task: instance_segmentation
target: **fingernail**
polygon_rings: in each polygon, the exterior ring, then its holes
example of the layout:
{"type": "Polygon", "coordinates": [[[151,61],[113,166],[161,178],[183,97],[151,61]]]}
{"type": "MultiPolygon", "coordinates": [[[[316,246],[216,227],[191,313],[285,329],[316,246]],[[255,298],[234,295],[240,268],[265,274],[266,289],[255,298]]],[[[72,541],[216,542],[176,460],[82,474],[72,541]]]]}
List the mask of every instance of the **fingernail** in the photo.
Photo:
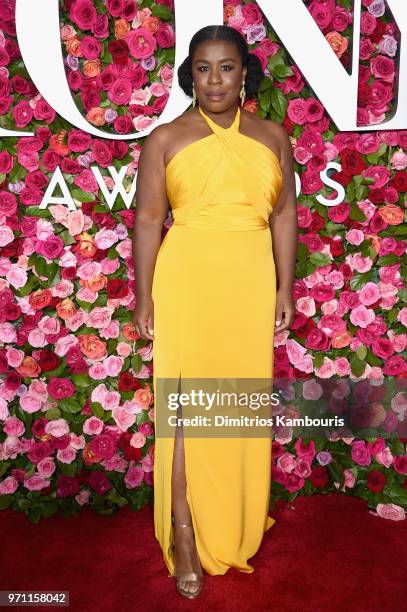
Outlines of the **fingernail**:
{"type": "Polygon", "coordinates": [[[276,321],[276,324],[277,326],[280,325],[280,321],[276,321]]]}

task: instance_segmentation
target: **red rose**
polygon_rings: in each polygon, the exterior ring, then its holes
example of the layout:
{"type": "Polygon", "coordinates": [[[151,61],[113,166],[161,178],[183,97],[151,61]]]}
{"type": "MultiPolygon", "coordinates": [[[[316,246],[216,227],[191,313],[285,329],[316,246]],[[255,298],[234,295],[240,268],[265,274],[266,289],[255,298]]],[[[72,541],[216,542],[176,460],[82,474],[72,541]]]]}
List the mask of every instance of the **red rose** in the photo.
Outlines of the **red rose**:
{"type": "Polygon", "coordinates": [[[21,376],[16,372],[12,371],[14,372],[9,372],[4,380],[5,387],[10,390],[15,391],[17,391],[21,384],[22,380],[21,376]]]}
{"type": "Polygon", "coordinates": [[[367,485],[370,490],[375,493],[382,491],[386,483],[386,478],[384,474],[378,470],[372,470],[368,475],[367,481],[367,485]]]}
{"type": "Polygon", "coordinates": [[[59,366],[61,362],[60,358],[57,356],[55,352],[48,350],[40,350],[39,357],[38,361],[40,366],[43,371],[47,372],[55,370],[59,366]]]}
{"type": "Polygon", "coordinates": [[[390,185],[394,187],[397,191],[402,193],[407,192],[407,175],[406,171],[398,171],[394,176],[390,183],[390,185]]]}
{"type": "Polygon", "coordinates": [[[344,254],[344,249],[341,240],[330,240],[329,244],[330,246],[330,250],[333,257],[338,257],[344,254]]]}
{"type": "Polygon", "coordinates": [[[325,486],[328,482],[328,473],[326,467],[322,466],[317,466],[313,468],[310,477],[310,479],[313,486],[319,488],[325,486]]]}
{"type": "Polygon", "coordinates": [[[332,179],[340,184],[345,187],[352,181],[352,175],[344,172],[345,171],[340,171],[342,172],[338,172],[332,173],[331,177],[332,179]]]}
{"type": "Polygon", "coordinates": [[[132,376],[131,372],[121,372],[119,376],[118,390],[122,392],[128,392],[142,387],[138,382],[136,378],[132,376]]]}
{"type": "Polygon", "coordinates": [[[89,486],[93,489],[100,495],[104,495],[108,490],[112,488],[111,484],[105,473],[99,470],[91,471],[89,478],[89,486]]]}
{"type": "Polygon", "coordinates": [[[108,50],[112,57],[114,63],[120,65],[126,65],[129,57],[129,50],[127,45],[124,40],[111,40],[108,44],[108,50]]]}
{"type": "Polygon", "coordinates": [[[378,189],[373,189],[370,191],[369,198],[370,201],[375,204],[383,204],[385,196],[385,192],[383,188],[376,188],[378,189]]]}
{"type": "Polygon", "coordinates": [[[64,474],[61,474],[58,479],[57,484],[57,497],[67,497],[71,495],[78,493],[80,487],[78,482],[76,478],[68,476],[64,474]]]}
{"type": "Polygon", "coordinates": [[[348,149],[344,149],[341,153],[342,165],[342,171],[348,174],[355,175],[359,175],[366,168],[366,164],[361,154],[357,151],[348,149]]]}
{"type": "Polygon", "coordinates": [[[118,279],[109,279],[107,286],[107,293],[108,299],[119,299],[126,296],[128,293],[128,285],[125,281],[118,279]]]}

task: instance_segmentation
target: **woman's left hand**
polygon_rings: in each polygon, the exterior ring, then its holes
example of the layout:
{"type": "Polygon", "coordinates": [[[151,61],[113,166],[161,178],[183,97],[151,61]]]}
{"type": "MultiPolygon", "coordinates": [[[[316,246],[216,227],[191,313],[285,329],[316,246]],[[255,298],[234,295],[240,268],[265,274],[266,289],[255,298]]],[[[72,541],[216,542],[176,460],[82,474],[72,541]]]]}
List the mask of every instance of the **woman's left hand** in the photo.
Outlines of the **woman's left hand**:
{"type": "Polygon", "coordinates": [[[293,322],[295,309],[291,290],[285,290],[281,289],[277,291],[276,302],[276,312],[275,329],[275,333],[278,333],[289,328],[293,322]]]}

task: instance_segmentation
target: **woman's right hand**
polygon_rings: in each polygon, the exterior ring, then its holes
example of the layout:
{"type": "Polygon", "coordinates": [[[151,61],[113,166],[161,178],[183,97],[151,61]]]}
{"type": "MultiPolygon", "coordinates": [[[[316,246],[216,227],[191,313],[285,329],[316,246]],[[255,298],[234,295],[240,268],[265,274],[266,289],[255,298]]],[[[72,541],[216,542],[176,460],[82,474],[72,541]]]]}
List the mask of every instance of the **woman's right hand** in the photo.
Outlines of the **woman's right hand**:
{"type": "Polygon", "coordinates": [[[136,301],[136,306],[133,312],[133,321],[137,331],[141,337],[150,340],[154,339],[153,333],[154,331],[154,304],[152,298],[148,297],[149,298],[141,298],[136,301]]]}

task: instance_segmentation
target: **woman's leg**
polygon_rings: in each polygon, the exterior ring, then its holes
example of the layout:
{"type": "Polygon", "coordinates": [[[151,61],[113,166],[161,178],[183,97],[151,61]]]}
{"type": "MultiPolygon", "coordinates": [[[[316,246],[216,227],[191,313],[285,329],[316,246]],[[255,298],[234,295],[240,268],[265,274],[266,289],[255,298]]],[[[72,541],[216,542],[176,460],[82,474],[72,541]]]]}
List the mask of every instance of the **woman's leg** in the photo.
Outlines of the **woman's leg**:
{"type": "MultiPolygon", "coordinates": [[[[178,575],[185,572],[194,572],[199,573],[202,571],[196,547],[191,515],[186,495],[185,457],[183,432],[182,427],[177,426],[174,442],[174,447],[172,471],[172,511],[174,518],[174,536],[176,573],[178,575]],[[181,527],[177,525],[179,523],[187,524],[192,526],[186,527],[181,527]]],[[[185,581],[181,588],[193,594],[198,588],[198,584],[193,581],[185,581]]]]}

